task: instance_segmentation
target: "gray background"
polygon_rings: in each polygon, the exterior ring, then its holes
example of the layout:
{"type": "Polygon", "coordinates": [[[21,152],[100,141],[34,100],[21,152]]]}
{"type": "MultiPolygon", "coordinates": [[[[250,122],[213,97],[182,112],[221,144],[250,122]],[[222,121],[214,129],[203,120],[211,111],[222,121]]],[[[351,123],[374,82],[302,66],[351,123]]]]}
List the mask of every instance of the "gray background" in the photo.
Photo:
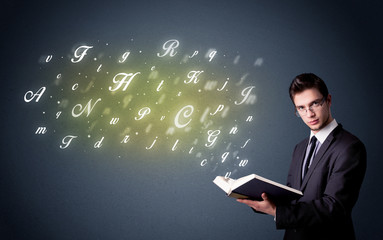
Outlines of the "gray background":
{"type": "MultiPolygon", "coordinates": [[[[258,173],[284,184],[294,144],[308,135],[307,128],[293,114],[287,91],[291,79],[301,72],[314,72],[325,80],[333,96],[332,112],[335,118],[364,142],[368,152],[368,170],[353,215],[357,239],[382,239],[382,173],[383,164],[378,153],[382,144],[378,137],[381,125],[381,76],[378,71],[382,68],[382,1],[72,1],[2,1],[0,6],[1,32],[1,142],[0,188],[1,192],[0,235],[2,239],[229,239],[240,237],[246,239],[281,239],[284,231],[277,231],[271,217],[255,214],[246,207],[224,197],[219,189],[211,183],[217,173],[195,167],[190,161],[180,161],[162,165],[154,164],[154,160],[143,161],[144,156],[132,152],[129,158],[105,164],[112,154],[107,151],[79,154],[75,151],[59,151],[50,138],[36,140],[29,118],[33,118],[34,110],[26,108],[22,98],[33,82],[43,81],[27,77],[36,70],[36,63],[41,55],[63,48],[68,49],[79,42],[102,40],[122,44],[132,37],[147,41],[148,46],[158,45],[166,39],[178,38],[186,45],[228,49],[242,53],[241,63],[252,63],[258,56],[265,59],[257,83],[257,121],[254,136],[257,145],[248,153],[256,160],[256,164],[250,164],[241,174],[258,173]]],[[[164,151],[159,158],[172,158],[164,151]]]]}

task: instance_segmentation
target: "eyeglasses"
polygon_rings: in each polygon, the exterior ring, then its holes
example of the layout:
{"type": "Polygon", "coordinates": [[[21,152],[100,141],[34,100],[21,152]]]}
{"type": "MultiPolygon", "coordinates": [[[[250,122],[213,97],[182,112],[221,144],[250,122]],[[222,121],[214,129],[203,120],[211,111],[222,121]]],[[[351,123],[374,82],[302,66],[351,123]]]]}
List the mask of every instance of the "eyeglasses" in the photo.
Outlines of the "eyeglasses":
{"type": "Polygon", "coordinates": [[[302,106],[296,107],[296,111],[295,113],[297,117],[306,116],[309,109],[311,112],[315,112],[317,111],[321,108],[324,103],[326,99],[327,98],[322,98],[322,100],[318,101],[316,101],[312,102],[308,109],[302,106]]]}

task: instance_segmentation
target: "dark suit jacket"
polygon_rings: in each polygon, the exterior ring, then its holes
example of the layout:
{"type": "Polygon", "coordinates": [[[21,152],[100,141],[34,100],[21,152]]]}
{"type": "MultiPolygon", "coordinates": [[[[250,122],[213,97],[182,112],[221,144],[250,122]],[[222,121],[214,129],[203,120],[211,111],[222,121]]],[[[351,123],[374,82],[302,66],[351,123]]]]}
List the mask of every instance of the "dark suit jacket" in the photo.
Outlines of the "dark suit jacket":
{"type": "Polygon", "coordinates": [[[278,229],[286,229],[285,235],[284,239],[338,239],[355,239],[355,237],[351,215],[352,209],[357,200],[360,188],[365,174],[366,166],[366,151],[362,142],[355,136],[343,129],[339,124],[330,134],[320,148],[312,162],[309,170],[303,181],[301,179],[302,165],[308,141],[308,139],[302,140],[295,148],[290,169],[288,174],[287,185],[294,188],[299,189],[304,193],[303,197],[289,205],[281,206],[277,206],[276,217],[276,225],[278,229]]]}

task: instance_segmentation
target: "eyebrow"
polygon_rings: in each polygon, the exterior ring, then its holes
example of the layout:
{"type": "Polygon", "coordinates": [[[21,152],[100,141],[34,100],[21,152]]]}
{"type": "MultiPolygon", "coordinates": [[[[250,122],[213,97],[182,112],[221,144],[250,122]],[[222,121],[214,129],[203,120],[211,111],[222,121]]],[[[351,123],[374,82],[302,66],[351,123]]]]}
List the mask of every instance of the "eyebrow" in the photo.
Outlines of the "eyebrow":
{"type": "MultiPolygon", "coordinates": [[[[320,102],[321,101],[321,97],[320,99],[313,100],[313,101],[309,103],[309,107],[310,106],[315,102],[320,102]]],[[[305,107],[303,105],[300,105],[296,106],[296,108],[303,107],[305,107]]]]}

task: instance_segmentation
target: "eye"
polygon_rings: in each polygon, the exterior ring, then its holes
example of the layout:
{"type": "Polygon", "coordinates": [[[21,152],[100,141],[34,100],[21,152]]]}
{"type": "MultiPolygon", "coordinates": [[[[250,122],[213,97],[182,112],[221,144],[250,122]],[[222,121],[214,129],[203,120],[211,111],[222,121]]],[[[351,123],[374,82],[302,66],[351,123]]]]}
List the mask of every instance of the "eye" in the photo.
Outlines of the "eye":
{"type": "Polygon", "coordinates": [[[316,107],[320,104],[318,103],[320,102],[314,101],[311,106],[316,107]]]}
{"type": "Polygon", "coordinates": [[[298,106],[297,109],[299,111],[304,111],[306,109],[302,106],[298,106]]]}

